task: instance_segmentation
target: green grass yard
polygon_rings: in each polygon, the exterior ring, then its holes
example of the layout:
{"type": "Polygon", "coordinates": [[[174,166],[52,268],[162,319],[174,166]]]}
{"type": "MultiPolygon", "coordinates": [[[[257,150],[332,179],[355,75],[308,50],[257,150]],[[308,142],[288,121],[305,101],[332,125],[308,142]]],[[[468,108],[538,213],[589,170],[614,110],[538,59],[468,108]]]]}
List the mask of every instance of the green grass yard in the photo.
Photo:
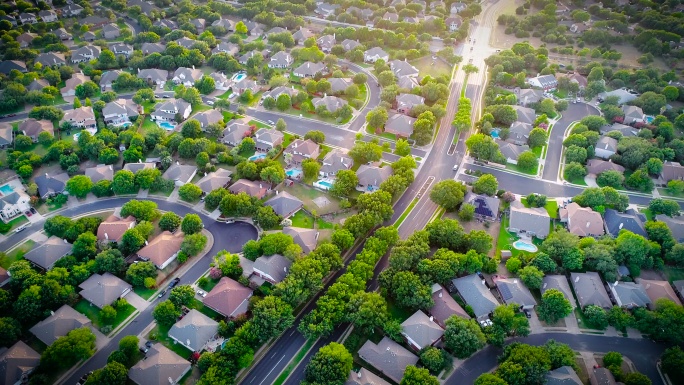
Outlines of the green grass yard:
{"type": "Polygon", "coordinates": [[[576,178],[568,180],[569,183],[583,186],[587,186],[586,181],[585,183],[584,177],[580,178],[576,178]]]}
{"type": "Polygon", "coordinates": [[[444,75],[450,78],[452,71],[452,67],[440,59],[432,60],[431,56],[424,56],[424,57],[410,61],[410,63],[418,69],[420,73],[421,78],[428,75],[434,78],[444,75]]]}
{"type": "Polygon", "coordinates": [[[160,326],[162,325],[157,325],[152,329],[148,335],[148,339],[160,342],[165,346],[183,358],[186,359],[190,357],[192,353],[191,351],[182,345],[178,344],[175,340],[168,336],[168,334],[170,327],[160,326]]]}
{"type": "Polygon", "coordinates": [[[35,241],[29,239],[25,242],[18,246],[11,252],[4,255],[0,257],[0,266],[6,269],[8,269],[11,264],[15,261],[23,259],[23,256],[35,246],[35,241]]]}
{"type": "MultiPolygon", "coordinates": [[[[553,199],[547,199],[546,203],[545,208],[549,215],[552,219],[556,219],[558,216],[558,206],[557,202],[553,199]]],[[[521,198],[521,203],[526,207],[530,207],[525,198],[521,198]]]]}
{"type": "Polygon", "coordinates": [[[252,125],[257,127],[258,128],[268,128],[272,127],[268,125],[259,121],[254,120],[250,120],[249,122],[248,120],[248,125],[252,126],[252,125]]]}
{"type": "Polygon", "coordinates": [[[142,287],[134,287],[133,290],[135,293],[141,297],[146,300],[150,298],[158,289],[159,288],[146,289],[148,288],[142,287]]]}
{"type": "Polygon", "coordinates": [[[7,223],[8,227],[6,227],[6,230],[2,229],[5,231],[0,231],[0,233],[5,234],[6,234],[20,226],[26,223],[28,223],[28,219],[23,215],[22,215],[20,216],[19,216],[7,223]]]}
{"type": "MultiPolygon", "coordinates": [[[[537,253],[529,253],[516,249],[511,245],[520,238],[514,233],[507,231],[509,224],[510,220],[508,216],[505,214],[501,222],[499,236],[497,242],[497,255],[501,256],[500,255],[501,250],[509,250],[512,256],[518,256],[522,254],[529,254],[533,255],[537,253]]],[[[537,247],[541,246],[542,241],[536,238],[533,238],[533,242],[537,247]]]]}
{"type": "Polygon", "coordinates": [[[507,163],[506,165],[506,169],[515,171],[524,174],[531,175],[535,175],[537,174],[538,168],[530,171],[531,170],[526,170],[520,167],[516,164],[507,163]]]}
{"type": "MultiPolygon", "coordinates": [[[[314,227],[314,218],[303,210],[300,210],[291,217],[293,227],[313,229],[314,227]]],[[[316,219],[315,221],[318,229],[332,229],[333,227],[332,223],[327,222],[321,218],[316,219]]]]}
{"type": "Polygon", "coordinates": [[[108,323],[101,320],[100,315],[100,309],[93,305],[85,299],[81,299],[74,307],[78,312],[87,316],[98,329],[107,325],[111,325],[113,331],[127,318],[137,310],[131,304],[127,304],[123,309],[117,309],[117,315],[114,320],[108,323]]]}

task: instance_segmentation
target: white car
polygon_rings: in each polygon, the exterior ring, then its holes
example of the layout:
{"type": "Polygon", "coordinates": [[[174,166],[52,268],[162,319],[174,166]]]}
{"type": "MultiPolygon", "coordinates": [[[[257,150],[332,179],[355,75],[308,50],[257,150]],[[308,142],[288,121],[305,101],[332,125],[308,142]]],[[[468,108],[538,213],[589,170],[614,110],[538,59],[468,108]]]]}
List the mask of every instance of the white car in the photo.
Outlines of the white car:
{"type": "Polygon", "coordinates": [[[206,292],[202,290],[198,290],[197,293],[200,296],[204,298],[204,296],[205,298],[207,294],[206,292]]]}
{"type": "Polygon", "coordinates": [[[232,93],[229,97],[229,99],[232,99],[236,97],[238,95],[234,93],[232,93]]]}
{"type": "Polygon", "coordinates": [[[275,125],[275,122],[271,120],[268,120],[268,123],[271,125],[275,125]]]}

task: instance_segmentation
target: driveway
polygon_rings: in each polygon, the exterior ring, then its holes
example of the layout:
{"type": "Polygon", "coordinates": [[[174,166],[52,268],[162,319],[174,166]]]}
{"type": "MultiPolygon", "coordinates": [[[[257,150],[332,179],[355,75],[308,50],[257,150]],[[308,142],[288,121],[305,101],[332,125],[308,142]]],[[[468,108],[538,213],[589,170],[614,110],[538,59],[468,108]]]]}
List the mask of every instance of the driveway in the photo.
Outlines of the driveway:
{"type": "Polygon", "coordinates": [[[149,302],[144,299],[135,293],[135,292],[132,291],[126,295],[125,298],[128,303],[134,307],[139,311],[143,311],[145,309],[149,306],[149,302]]]}

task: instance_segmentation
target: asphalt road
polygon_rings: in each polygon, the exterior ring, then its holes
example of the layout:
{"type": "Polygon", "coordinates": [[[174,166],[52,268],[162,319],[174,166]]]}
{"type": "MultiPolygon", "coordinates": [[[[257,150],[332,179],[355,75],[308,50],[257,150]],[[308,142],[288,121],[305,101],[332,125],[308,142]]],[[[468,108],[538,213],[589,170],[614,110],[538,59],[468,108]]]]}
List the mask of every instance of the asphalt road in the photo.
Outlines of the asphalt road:
{"type": "MultiPolygon", "coordinates": [[[[174,212],[181,216],[190,213],[199,214],[207,230],[212,233],[214,240],[213,246],[205,256],[181,276],[180,284],[192,284],[208,270],[213,257],[221,250],[226,250],[235,253],[241,251],[243,245],[249,240],[257,238],[257,231],[252,225],[242,222],[237,222],[229,224],[214,221],[203,214],[199,213],[184,205],[151,198],[145,199],[156,202],[161,210],[174,212]]],[[[105,366],[109,355],[118,348],[118,341],[126,335],[138,335],[153,321],[152,312],[157,299],[156,297],[150,305],[112,339],[107,346],[96,352],[94,356],[68,378],[64,384],[75,384],[85,373],[105,366]]],[[[119,207],[130,200],[128,197],[101,200],[62,211],[61,215],[71,217],[95,211],[119,207]]],[[[33,225],[22,232],[8,237],[4,242],[0,243],[0,249],[6,250],[29,235],[42,229],[42,223],[33,225]]]]}
{"type": "Polygon", "coordinates": [[[585,103],[570,103],[567,110],[563,112],[562,118],[553,126],[549,136],[546,159],[542,175],[543,180],[554,181],[558,181],[558,174],[561,162],[561,157],[563,148],[562,144],[565,132],[571,123],[579,120],[586,116],[593,115],[599,115],[600,113],[595,107],[585,103]]]}
{"type": "MultiPolygon", "coordinates": [[[[578,335],[562,333],[532,334],[525,338],[517,338],[513,340],[533,345],[542,345],[552,339],[569,345],[575,351],[589,351],[601,353],[612,351],[619,352],[630,359],[635,365],[638,371],[649,377],[654,385],[662,385],[663,383],[657,371],[655,364],[666,347],[648,340],[583,334],[578,335]]],[[[497,365],[497,357],[502,350],[489,345],[469,358],[445,381],[445,385],[473,384],[479,375],[494,370],[497,365]]]]}

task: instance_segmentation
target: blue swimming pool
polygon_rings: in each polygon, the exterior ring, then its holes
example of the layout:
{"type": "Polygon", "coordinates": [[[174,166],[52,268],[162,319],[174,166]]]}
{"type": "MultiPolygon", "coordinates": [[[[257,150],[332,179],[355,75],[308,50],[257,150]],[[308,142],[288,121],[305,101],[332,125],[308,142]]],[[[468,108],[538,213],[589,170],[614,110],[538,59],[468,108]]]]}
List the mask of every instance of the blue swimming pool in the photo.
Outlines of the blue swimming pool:
{"type": "Polygon", "coordinates": [[[176,126],[168,122],[161,122],[157,124],[162,128],[168,131],[169,130],[173,130],[175,127],[176,126]]]}
{"type": "Polygon", "coordinates": [[[316,184],[323,186],[328,189],[332,188],[333,185],[334,184],[327,180],[320,180],[316,182],[318,183],[316,184]]]}
{"type": "Polygon", "coordinates": [[[531,252],[535,252],[538,250],[537,246],[531,243],[522,240],[518,240],[513,243],[514,248],[525,251],[531,252]]]}
{"type": "Polygon", "coordinates": [[[126,122],[122,124],[121,123],[121,127],[125,127],[123,128],[131,126],[133,124],[130,122],[126,122]]]}
{"type": "Polygon", "coordinates": [[[246,75],[248,74],[241,72],[236,74],[235,74],[232,79],[236,83],[241,81],[248,76],[246,75]]]}
{"type": "Polygon", "coordinates": [[[2,193],[4,195],[8,195],[14,192],[14,190],[11,185],[7,184],[0,186],[0,193],[2,193]]]}
{"type": "Polygon", "coordinates": [[[249,161],[255,161],[260,159],[264,159],[266,156],[267,155],[262,153],[258,153],[254,155],[253,155],[248,158],[249,161]]]}
{"type": "Polygon", "coordinates": [[[646,116],[645,118],[646,122],[650,124],[654,119],[654,117],[652,116],[646,116]]]}
{"type": "Polygon", "coordinates": [[[499,138],[499,130],[497,129],[493,129],[490,133],[491,137],[497,139],[495,138],[499,138]]]}
{"type": "Polygon", "coordinates": [[[301,170],[295,169],[291,169],[286,171],[286,175],[291,178],[296,178],[300,176],[302,172],[301,170]]]}

